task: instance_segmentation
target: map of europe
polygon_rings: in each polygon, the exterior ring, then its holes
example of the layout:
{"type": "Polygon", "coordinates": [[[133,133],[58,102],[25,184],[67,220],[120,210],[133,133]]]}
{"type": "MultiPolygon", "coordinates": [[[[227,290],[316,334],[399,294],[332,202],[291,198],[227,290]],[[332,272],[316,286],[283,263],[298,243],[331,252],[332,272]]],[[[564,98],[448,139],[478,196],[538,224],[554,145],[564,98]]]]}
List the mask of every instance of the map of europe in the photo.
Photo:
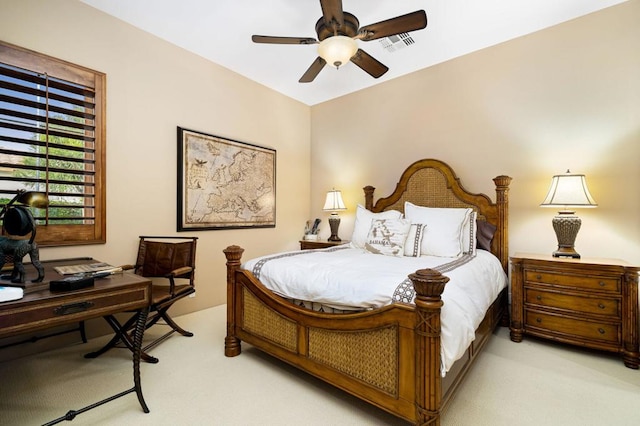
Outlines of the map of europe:
{"type": "Polygon", "coordinates": [[[184,143],[185,196],[184,219],[186,225],[193,228],[204,227],[214,228],[256,226],[275,226],[275,151],[268,149],[215,137],[199,134],[187,134],[184,143]]]}

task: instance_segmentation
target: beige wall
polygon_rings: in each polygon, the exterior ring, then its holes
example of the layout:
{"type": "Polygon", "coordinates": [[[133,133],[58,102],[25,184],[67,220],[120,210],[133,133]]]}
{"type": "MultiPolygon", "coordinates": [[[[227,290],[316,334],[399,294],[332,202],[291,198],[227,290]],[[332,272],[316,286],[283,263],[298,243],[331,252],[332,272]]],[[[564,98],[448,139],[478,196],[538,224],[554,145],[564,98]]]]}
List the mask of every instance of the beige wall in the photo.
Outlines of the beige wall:
{"type": "Polygon", "coordinates": [[[491,178],[502,173],[512,176],[510,237],[511,251],[551,252],[557,244],[550,222],[555,211],[537,207],[545,195],[551,176],[567,169],[585,174],[600,208],[578,211],[584,222],[576,246],[584,256],[618,257],[640,265],[640,170],[640,29],[635,22],[640,14],[640,0],[634,0],[592,15],[417,72],[347,96],[312,107],[305,106],[219,66],[162,41],[75,0],[59,0],[43,14],[40,9],[52,0],[0,0],[0,39],[107,73],[107,174],[108,228],[106,245],[42,249],[42,259],[89,255],[116,264],[132,262],[138,234],[176,234],[176,125],[277,149],[277,228],[268,229],[189,232],[200,237],[197,262],[197,296],[176,306],[178,314],[225,303],[223,248],[233,243],[244,246],[247,258],[276,250],[295,249],[305,220],[316,216],[323,219],[323,233],[328,236],[327,215],[321,210],[325,192],[332,187],[342,189],[350,209],[344,213],[340,234],[345,240],[350,236],[356,202],[363,202],[361,187],[368,184],[378,187],[378,196],[390,194],[401,171],[417,158],[440,158],[455,168],[468,190],[494,195],[491,178]]]}
{"type": "Polygon", "coordinates": [[[582,209],[577,212],[583,221],[575,249],[584,256],[615,257],[640,265],[640,169],[640,28],[637,24],[640,13],[640,0],[635,0],[531,35],[476,52],[341,98],[312,107],[311,158],[311,213],[326,218],[322,211],[323,194],[334,186],[342,190],[350,209],[344,213],[339,235],[346,240],[352,231],[354,210],[357,203],[364,203],[361,187],[370,184],[378,188],[377,196],[389,195],[403,170],[414,161],[423,158],[439,158],[452,166],[468,190],[495,196],[492,178],[503,173],[514,177],[510,193],[510,252],[520,251],[550,253],[557,245],[551,221],[556,211],[538,206],[546,194],[552,175],[562,173],[568,168],[573,172],[586,174],[591,193],[599,204],[598,209],[582,209]]]}
{"type": "Polygon", "coordinates": [[[51,0],[0,0],[0,39],[27,48],[107,73],[107,245],[41,249],[41,258],[46,259],[81,256],[90,256],[116,264],[134,262],[138,235],[176,235],[177,126],[277,149],[277,228],[262,229],[184,232],[199,237],[197,259],[197,296],[176,304],[176,313],[196,310],[225,303],[226,297],[224,256],[221,251],[228,245],[237,244],[245,247],[247,256],[255,256],[276,249],[295,249],[304,223],[309,215],[310,159],[310,108],[226,69],[165,42],[75,0],[55,0],[55,7],[49,7],[51,0]]]}

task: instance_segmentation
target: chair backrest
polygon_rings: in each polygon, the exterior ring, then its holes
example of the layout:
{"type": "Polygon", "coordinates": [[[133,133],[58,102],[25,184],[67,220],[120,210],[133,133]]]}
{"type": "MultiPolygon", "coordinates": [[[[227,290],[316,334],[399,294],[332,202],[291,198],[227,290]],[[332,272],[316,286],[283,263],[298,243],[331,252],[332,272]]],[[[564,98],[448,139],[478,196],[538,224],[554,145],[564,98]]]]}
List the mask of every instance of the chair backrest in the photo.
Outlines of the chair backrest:
{"type": "Polygon", "coordinates": [[[136,263],[135,273],[147,277],[162,277],[167,275],[173,270],[187,266],[192,268],[190,272],[180,277],[189,279],[193,282],[195,274],[195,260],[197,237],[173,237],[151,236],[140,236],[139,248],[136,263]]]}

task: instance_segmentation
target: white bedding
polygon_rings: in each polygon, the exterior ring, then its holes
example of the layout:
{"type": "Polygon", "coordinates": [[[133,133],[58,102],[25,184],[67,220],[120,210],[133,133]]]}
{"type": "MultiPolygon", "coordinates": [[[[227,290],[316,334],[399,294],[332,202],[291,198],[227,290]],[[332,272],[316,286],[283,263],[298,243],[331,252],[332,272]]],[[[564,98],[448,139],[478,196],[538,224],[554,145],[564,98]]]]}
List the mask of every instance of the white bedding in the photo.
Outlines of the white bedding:
{"type": "Polygon", "coordinates": [[[252,259],[243,264],[242,268],[254,272],[265,286],[277,294],[289,298],[317,302],[340,309],[368,309],[377,308],[393,303],[393,296],[398,286],[406,280],[408,275],[419,269],[429,268],[444,269],[444,264],[462,260],[463,265],[442,273],[450,278],[442,296],[444,303],[441,314],[441,347],[442,363],[441,372],[443,377],[455,361],[461,357],[474,338],[476,329],[482,320],[488,308],[507,283],[506,275],[498,259],[489,252],[478,250],[475,256],[459,259],[426,256],[416,257],[397,257],[374,254],[345,245],[338,248],[289,252],[252,259]]]}

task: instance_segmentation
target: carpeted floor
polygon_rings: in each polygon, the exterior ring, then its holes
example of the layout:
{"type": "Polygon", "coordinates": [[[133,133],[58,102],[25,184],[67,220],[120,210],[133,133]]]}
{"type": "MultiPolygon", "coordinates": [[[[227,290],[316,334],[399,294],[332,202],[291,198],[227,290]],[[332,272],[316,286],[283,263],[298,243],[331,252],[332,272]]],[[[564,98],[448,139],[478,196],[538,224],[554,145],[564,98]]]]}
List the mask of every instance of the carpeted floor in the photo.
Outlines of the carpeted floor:
{"type": "MultiPolygon", "coordinates": [[[[142,383],[144,395],[151,412],[143,413],[133,393],[78,416],[71,424],[78,425],[404,425],[407,423],[246,346],[239,357],[225,359],[223,351],[227,307],[221,306],[180,317],[179,323],[196,334],[193,338],[174,336],[151,352],[161,360],[157,365],[142,364],[142,383]]],[[[493,336],[443,418],[443,426],[507,426],[640,425],[640,371],[625,368],[619,357],[526,338],[519,345],[510,341],[508,329],[502,327],[493,336]]],[[[81,355],[100,346],[106,339],[102,338],[37,355],[0,363],[0,425],[32,425],[43,424],[66,413],[132,387],[132,369],[129,353],[122,349],[113,350],[97,359],[87,360],[81,355]]]]}

